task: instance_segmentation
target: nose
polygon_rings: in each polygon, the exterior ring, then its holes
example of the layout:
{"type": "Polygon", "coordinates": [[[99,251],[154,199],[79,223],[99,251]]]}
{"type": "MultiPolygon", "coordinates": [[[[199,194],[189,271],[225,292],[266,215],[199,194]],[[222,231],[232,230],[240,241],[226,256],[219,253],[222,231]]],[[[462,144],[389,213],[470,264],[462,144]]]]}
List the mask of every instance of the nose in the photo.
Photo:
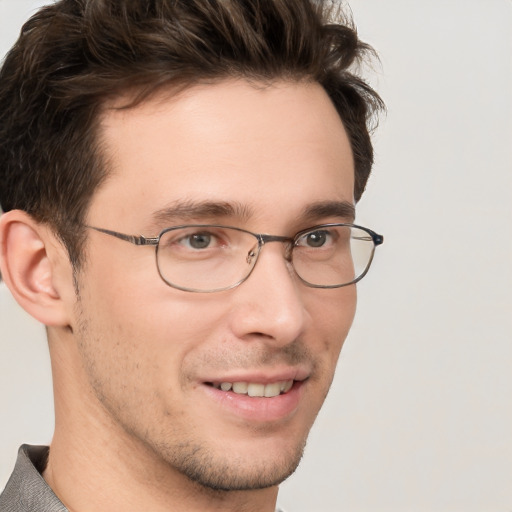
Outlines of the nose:
{"type": "Polygon", "coordinates": [[[268,243],[263,246],[256,265],[248,279],[233,291],[233,305],[231,319],[231,329],[238,338],[247,340],[256,338],[268,340],[275,344],[285,345],[291,343],[301,335],[306,325],[308,316],[303,299],[305,287],[296,277],[290,263],[285,258],[285,246],[280,243],[268,243]]]}

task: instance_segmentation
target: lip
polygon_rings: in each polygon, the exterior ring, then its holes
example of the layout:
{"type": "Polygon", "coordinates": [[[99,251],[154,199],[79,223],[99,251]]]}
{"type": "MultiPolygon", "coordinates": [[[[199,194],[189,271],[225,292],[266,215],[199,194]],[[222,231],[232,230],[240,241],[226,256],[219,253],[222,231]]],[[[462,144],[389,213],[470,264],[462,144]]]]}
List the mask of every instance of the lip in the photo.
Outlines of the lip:
{"type": "Polygon", "coordinates": [[[257,397],[249,397],[248,395],[238,394],[231,391],[226,392],[203,383],[202,388],[207,395],[209,399],[222,409],[225,417],[226,414],[232,417],[255,423],[267,423],[281,421],[291,416],[298,410],[303,392],[305,381],[294,381],[292,388],[286,393],[271,398],[257,397]]]}
{"type": "Polygon", "coordinates": [[[206,380],[200,386],[205,393],[210,403],[221,409],[224,417],[260,424],[283,421],[294,415],[300,405],[309,373],[305,368],[289,368],[278,371],[273,371],[272,374],[258,372],[249,374],[248,372],[226,375],[206,380]],[[211,383],[234,382],[260,383],[265,384],[288,380],[294,380],[292,388],[286,393],[269,398],[265,397],[251,397],[247,395],[234,393],[233,391],[223,391],[212,386],[211,383]]]}
{"type": "Polygon", "coordinates": [[[294,380],[295,381],[304,381],[309,377],[310,371],[305,367],[285,367],[281,368],[278,368],[271,371],[254,371],[232,372],[224,373],[221,375],[213,375],[201,380],[205,383],[240,382],[257,383],[267,384],[280,381],[294,380]]]}

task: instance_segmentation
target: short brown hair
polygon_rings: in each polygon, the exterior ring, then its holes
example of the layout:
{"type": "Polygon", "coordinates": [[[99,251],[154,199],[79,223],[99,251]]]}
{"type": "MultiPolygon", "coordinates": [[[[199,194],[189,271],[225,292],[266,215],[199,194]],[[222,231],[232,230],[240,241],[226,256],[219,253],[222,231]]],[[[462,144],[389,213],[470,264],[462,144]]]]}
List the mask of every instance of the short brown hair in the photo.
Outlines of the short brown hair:
{"type": "Polygon", "coordinates": [[[4,211],[19,209],[52,226],[66,246],[73,264],[78,265],[83,234],[82,221],[93,193],[107,174],[107,165],[102,161],[101,142],[97,136],[99,114],[106,100],[129,90],[137,92],[137,103],[164,86],[184,87],[203,81],[212,81],[231,77],[268,82],[279,79],[316,81],[324,87],[340,115],[351,143],[355,165],[355,199],[360,200],[373,163],[373,152],[369,134],[376,113],[384,107],[381,99],[364,81],[348,70],[372,49],[360,41],[351,20],[337,8],[338,21],[333,22],[333,9],[321,0],[61,0],[39,10],[24,26],[18,40],[7,55],[0,73],[0,203],[4,211]]]}

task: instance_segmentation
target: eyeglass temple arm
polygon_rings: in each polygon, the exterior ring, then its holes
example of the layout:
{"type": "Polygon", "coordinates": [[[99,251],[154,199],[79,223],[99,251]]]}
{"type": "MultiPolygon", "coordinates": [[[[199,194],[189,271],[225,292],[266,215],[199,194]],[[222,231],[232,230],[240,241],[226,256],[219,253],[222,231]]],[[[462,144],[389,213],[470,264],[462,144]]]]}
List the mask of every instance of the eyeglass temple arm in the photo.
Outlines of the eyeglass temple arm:
{"type": "Polygon", "coordinates": [[[384,237],[374,232],[371,232],[374,244],[377,246],[383,244],[384,240],[384,237]]]}
{"type": "Polygon", "coordinates": [[[129,235],[107,229],[99,228],[92,226],[85,226],[94,230],[117,238],[131,243],[137,245],[158,245],[159,241],[159,238],[151,238],[145,237],[141,235],[139,236],[129,235]]]}

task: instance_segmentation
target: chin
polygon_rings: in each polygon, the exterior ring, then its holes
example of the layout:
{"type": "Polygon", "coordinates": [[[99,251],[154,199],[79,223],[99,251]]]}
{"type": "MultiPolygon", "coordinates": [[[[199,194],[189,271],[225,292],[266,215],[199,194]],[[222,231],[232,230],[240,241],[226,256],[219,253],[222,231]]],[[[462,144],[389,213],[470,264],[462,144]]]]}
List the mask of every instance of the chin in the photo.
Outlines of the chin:
{"type": "Polygon", "coordinates": [[[278,447],[272,442],[263,447],[257,442],[246,440],[245,448],[234,443],[217,451],[204,446],[182,445],[168,450],[167,456],[162,454],[170,466],[192,481],[207,489],[218,491],[244,491],[262,489],[277,486],[289,477],[297,468],[304,452],[305,439],[301,442],[291,445],[285,441],[278,447]],[[254,443],[248,451],[246,443],[254,443]]]}
{"type": "Polygon", "coordinates": [[[258,461],[236,458],[228,462],[221,463],[212,461],[204,461],[200,464],[189,465],[184,473],[189,479],[208,489],[219,491],[245,491],[263,489],[276,486],[280,484],[295,472],[302,457],[303,451],[302,446],[293,457],[285,460],[276,460],[270,453],[268,459],[262,459],[258,461]]]}

